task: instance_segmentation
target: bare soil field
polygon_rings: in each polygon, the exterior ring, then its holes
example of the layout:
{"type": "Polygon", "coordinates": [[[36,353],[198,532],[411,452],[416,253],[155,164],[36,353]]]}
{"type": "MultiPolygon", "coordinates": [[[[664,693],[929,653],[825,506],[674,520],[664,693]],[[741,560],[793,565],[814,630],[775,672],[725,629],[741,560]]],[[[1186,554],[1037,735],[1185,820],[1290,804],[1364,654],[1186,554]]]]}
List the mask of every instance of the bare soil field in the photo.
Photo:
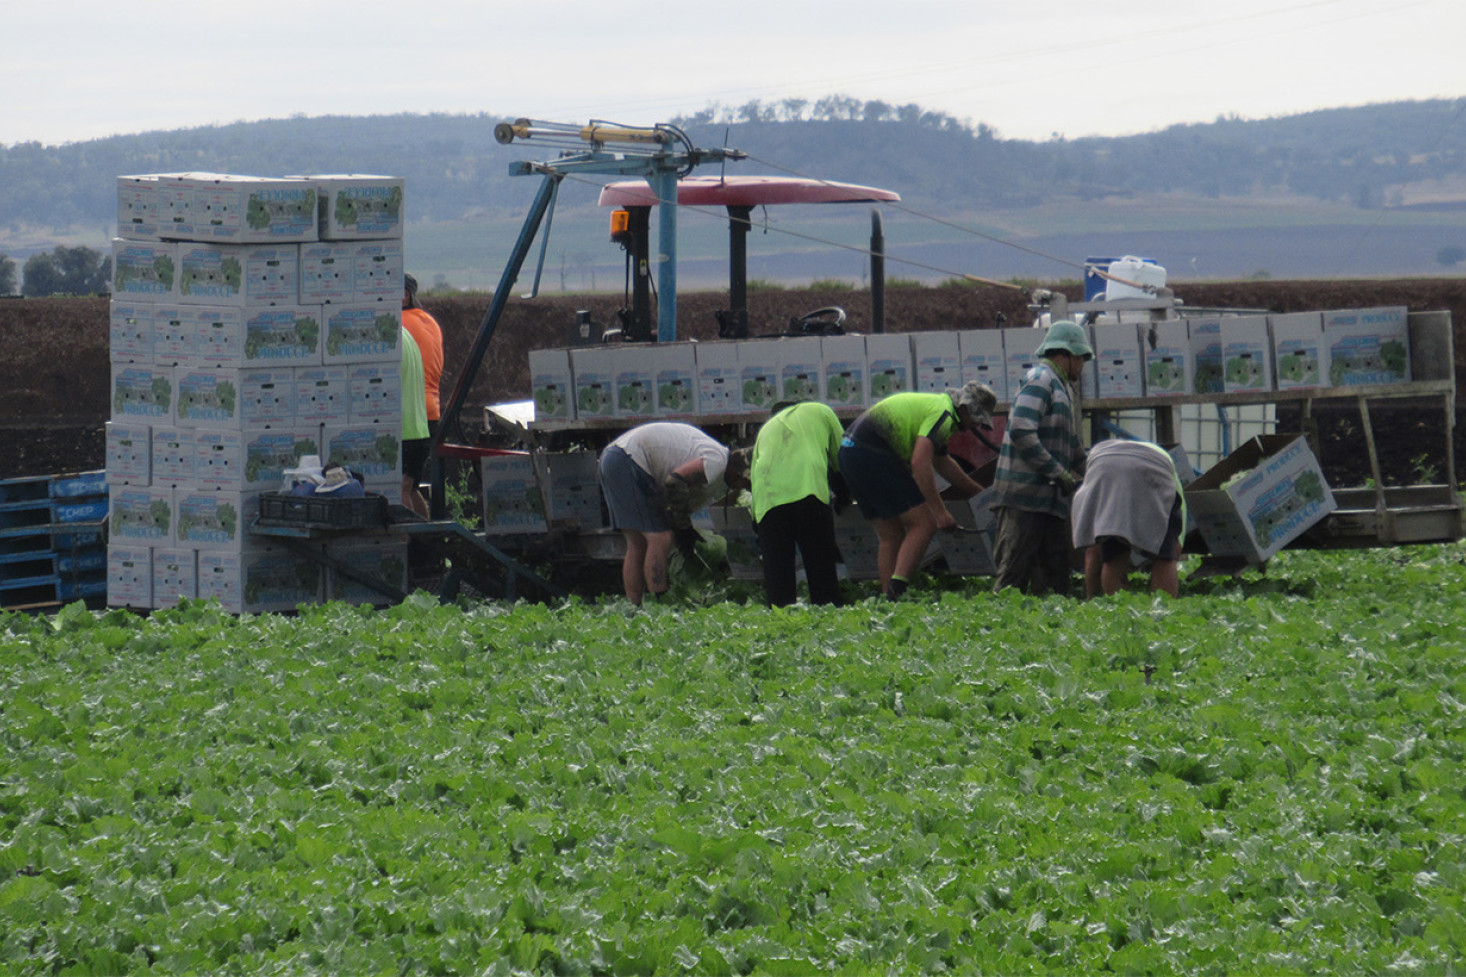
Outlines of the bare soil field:
{"type": "MultiPolygon", "coordinates": [[[[0,479],[104,468],[104,424],[109,415],[108,301],[104,298],[0,300],[0,479]]],[[[1253,308],[1279,312],[1403,305],[1413,311],[1450,310],[1456,330],[1455,370],[1459,387],[1466,377],[1466,278],[1362,281],[1281,281],[1190,284],[1177,288],[1189,305],[1253,308]]],[[[511,299],[465,402],[465,427],[479,424],[477,405],[528,397],[527,352],[533,348],[575,345],[577,311],[585,310],[601,328],[613,327],[624,301],[619,293],[511,299]]],[[[1010,289],[946,286],[889,288],[885,298],[886,331],[983,328],[1027,322],[1026,297],[1010,289]]],[[[1371,410],[1387,484],[1406,484],[1431,465],[1443,476],[1444,442],[1440,412],[1410,407],[1371,410]]],[[[751,330],[756,334],[780,333],[794,316],[823,306],[839,305],[847,311],[846,331],[868,332],[872,323],[869,291],[760,290],[749,294],[751,330]]],[[[489,302],[487,295],[428,296],[424,302],[445,329],[445,395],[454,388],[489,302]]],[[[1329,410],[1319,413],[1324,468],[1332,485],[1359,485],[1369,476],[1362,456],[1357,409],[1329,410]]],[[[678,296],[679,337],[690,339],[716,339],[715,311],[726,306],[726,294],[709,291],[678,296]]],[[[1458,405],[1455,450],[1459,477],[1466,473],[1466,427],[1458,405]]]]}

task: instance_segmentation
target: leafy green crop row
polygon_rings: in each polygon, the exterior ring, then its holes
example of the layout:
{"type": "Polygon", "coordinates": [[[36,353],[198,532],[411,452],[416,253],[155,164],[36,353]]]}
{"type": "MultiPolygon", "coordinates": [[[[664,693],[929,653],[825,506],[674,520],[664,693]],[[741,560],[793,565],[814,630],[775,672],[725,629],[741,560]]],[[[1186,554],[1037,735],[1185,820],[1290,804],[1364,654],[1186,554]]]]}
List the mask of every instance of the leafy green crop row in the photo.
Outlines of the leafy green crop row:
{"type": "Polygon", "coordinates": [[[1073,972],[1458,972],[1466,950],[1466,729],[1466,548],[1444,547],[1334,555],[1283,553],[1262,577],[1191,584],[1177,602],[1135,594],[1089,603],[962,590],[898,605],[870,601],[844,609],[602,605],[441,607],[422,594],[386,612],[330,604],[289,617],[232,617],[197,601],[144,618],[71,606],[53,618],[0,615],[0,970],[9,973],[554,973],[1073,972]]]}

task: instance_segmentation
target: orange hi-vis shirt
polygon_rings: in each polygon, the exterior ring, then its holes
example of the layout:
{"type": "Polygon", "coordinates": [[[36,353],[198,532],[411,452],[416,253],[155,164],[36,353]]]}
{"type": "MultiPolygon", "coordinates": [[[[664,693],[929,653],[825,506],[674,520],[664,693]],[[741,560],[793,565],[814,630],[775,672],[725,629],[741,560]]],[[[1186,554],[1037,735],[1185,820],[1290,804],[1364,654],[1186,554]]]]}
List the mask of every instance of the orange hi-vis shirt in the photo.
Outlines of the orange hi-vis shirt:
{"type": "Polygon", "coordinates": [[[444,362],[443,339],[440,326],[432,316],[423,309],[402,309],[402,325],[412,336],[420,350],[424,371],[427,417],[431,421],[440,420],[441,411],[440,396],[440,383],[444,362]]]}

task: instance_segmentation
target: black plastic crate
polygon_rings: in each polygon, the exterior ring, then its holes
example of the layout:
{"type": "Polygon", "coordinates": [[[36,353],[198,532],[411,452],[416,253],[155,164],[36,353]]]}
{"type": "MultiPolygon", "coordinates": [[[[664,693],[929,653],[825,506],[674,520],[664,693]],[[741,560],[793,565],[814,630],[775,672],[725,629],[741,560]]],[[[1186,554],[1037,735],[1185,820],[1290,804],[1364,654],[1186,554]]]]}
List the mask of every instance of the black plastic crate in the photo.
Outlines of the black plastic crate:
{"type": "Polygon", "coordinates": [[[387,523],[388,501],[384,496],[371,494],[353,498],[334,498],[322,496],[299,496],[282,493],[264,493],[260,499],[260,524],[317,529],[353,529],[381,527],[387,523]]]}

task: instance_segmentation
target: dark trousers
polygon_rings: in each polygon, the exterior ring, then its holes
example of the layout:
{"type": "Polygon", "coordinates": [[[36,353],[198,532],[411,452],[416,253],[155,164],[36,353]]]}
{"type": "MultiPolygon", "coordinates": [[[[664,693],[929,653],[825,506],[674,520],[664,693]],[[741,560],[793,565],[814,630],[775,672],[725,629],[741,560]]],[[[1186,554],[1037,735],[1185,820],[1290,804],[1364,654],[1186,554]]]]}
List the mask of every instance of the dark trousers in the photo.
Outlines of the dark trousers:
{"type": "Polygon", "coordinates": [[[757,524],[756,529],[762,555],[766,596],[771,606],[784,606],[794,603],[797,598],[795,563],[796,545],[803,561],[812,604],[839,604],[840,596],[836,567],[838,556],[833,514],[830,506],[811,495],[801,500],[771,508],[757,524]]]}
{"type": "Polygon", "coordinates": [[[1073,549],[1068,518],[1005,507],[995,509],[998,522],[997,536],[995,541],[996,591],[1015,586],[1027,594],[1040,595],[1051,592],[1066,596],[1069,592],[1073,558],[1073,549]]]}

